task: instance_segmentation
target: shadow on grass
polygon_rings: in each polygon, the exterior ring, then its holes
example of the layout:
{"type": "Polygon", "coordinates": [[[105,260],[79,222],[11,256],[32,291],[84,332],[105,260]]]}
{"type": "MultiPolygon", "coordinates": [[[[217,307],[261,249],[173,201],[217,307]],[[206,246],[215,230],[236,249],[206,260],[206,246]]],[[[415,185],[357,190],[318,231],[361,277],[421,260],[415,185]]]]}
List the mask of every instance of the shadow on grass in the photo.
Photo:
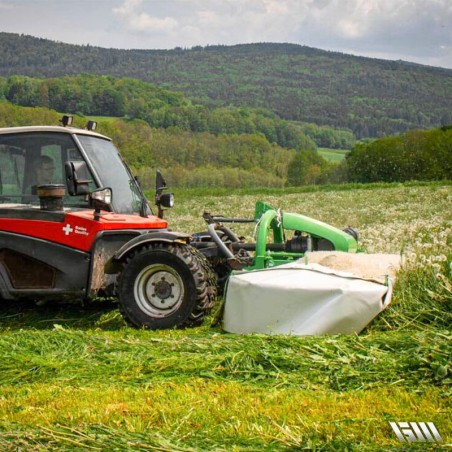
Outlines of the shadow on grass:
{"type": "Polygon", "coordinates": [[[125,322],[122,317],[118,309],[118,305],[116,301],[108,300],[99,300],[81,303],[58,302],[50,301],[42,305],[38,305],[34,300],[0,300],[0,328],[5,329],[36,329],[40,330],[53,329],[58,325],[65,328],[88,329],[117,330],[126,326],[125,322]]]}

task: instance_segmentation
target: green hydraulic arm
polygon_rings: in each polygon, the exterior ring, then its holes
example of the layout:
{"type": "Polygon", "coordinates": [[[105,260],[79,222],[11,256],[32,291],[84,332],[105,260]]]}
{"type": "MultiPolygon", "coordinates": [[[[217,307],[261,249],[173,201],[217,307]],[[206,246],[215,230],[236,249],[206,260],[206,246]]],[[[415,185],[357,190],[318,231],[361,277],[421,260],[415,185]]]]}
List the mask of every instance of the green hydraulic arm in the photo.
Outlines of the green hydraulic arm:
{"type": "Polygon", "coordinates": [[[273,243],[284,243],[285,239],[285,230],[300,231],[311,238],[320,238],[328,240],[337,251],[352,252],[357,252],[357,242],[354,237],[332,226],[322,222],[300,214],[283,212],[274,209],[260,200],[256,205],[255,221],[257,222],[256,244],[254,262],[248,269],[261,269],[287,263],[288,261],[302,257],[305,253],[298,253],[278,251],[272,251],[267,249],[267,237],[272,230],[273,238],[273,243]]]}

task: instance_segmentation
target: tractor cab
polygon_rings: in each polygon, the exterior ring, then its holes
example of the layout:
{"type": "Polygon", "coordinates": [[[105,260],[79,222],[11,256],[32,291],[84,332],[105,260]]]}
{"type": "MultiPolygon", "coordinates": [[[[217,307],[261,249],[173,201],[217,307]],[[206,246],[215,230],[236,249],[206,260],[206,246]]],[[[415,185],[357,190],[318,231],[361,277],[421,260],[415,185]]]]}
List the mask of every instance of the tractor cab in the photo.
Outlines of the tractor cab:
{"type": "Polygon", "coordinates": [[[104,209],[123,214],[150,215],[151,211],[139,185],[110,139],[91,130],[57,126],[38,126],[0,129],[0,204],[17,204],[32,206],[40,206],[39,192],[38,188],[44,186],[57,187],[64,190],[63,204],[66,209],[84,209],[93,207],[93,200],[101,201],[104,209]]]}

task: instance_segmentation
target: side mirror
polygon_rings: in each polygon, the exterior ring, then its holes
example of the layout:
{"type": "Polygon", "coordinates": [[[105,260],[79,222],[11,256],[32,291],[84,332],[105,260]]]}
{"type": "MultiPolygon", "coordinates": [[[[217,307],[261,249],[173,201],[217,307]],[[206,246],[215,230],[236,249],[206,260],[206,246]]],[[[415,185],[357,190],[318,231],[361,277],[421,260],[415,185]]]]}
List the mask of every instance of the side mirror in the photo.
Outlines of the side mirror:
{"type": "Polygon", "coordinates": [[[156,180],[156,186],[155,203],[158,208],[158,217],[163,219],[163,208],[172,208],[174,205],[174,197],[173,193],[169,193],[163,194],[163,190],[167,188],[167,184],[160,171],[157,169],[156,180]]]}
{"type": "Polygon", "coordinates": [[[100,211],[102,210],[111,211],[112,193],[111,188],[100,188],[90,193],[90,205],[95,209],[94,218],[95,220],[99,220],[100,216],[100,211]]]}
{"type": "Polygon", "coordinates": [[[89,183],[92,181],[87,178],[88,170],[85,161],[66,161],[65,164],[65,171],[68,191],[71,196],[85,195],[90,193],[89,187],[89,183]]]}
{"type": "Polygon", "coordinates": [[[160,171],[161,170],[157,170],[156,173],[156,190],[157,194],[160,190],[160,193],[163,189],[167,188],[167,184],[160,171]]]}

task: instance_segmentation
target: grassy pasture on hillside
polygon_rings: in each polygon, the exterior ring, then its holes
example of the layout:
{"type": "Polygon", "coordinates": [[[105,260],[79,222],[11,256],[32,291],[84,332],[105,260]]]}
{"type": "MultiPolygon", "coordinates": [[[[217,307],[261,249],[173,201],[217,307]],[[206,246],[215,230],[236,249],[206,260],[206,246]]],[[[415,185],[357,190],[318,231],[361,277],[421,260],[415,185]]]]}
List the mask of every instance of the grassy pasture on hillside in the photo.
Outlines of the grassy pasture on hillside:
{"type": "Polygon", "coordinates": [[[322,148],[318,148],[317,152],[321,156],[327,160],[334,162],[338,162],[342,161],[345,157],[349,150],[345,149],[336,149],[322,148]]]}
{"type": "MultiPolygon", "coordinates": [[[[256,335],[238,336],[222,332],[220,327],[211,328],[208,318],[200,328],[151,332],[129,329],[122,320],[113,301],[102,301],[85,306],[4,302],[0,310],[0,450],[141,450],[178,451],[213,450],[408,450],[448,447],[452,438],[450,358],[451,354],[452,260],[452,184],[380,185],[347,190],[277,191],[268,194],[178,195],[175,208],[165,214],[174,230],[192,232],[205,229],[201,215],[204,210],[227,216],[252,217],[255,202],[260,198],[281,209],[302,213],[340,227],[355,226],[360,230],[361,245],[367,252],[404,253],[406,263],[398,278],[392,304],[358,336],[297,337],[256,335]],[[401,444],[391,429],[389,421],[434,422],[444,441],[440,444],[401,444]]],[[[252,239],[252,227],[241,225],[233,229],[252,239]]]]}

